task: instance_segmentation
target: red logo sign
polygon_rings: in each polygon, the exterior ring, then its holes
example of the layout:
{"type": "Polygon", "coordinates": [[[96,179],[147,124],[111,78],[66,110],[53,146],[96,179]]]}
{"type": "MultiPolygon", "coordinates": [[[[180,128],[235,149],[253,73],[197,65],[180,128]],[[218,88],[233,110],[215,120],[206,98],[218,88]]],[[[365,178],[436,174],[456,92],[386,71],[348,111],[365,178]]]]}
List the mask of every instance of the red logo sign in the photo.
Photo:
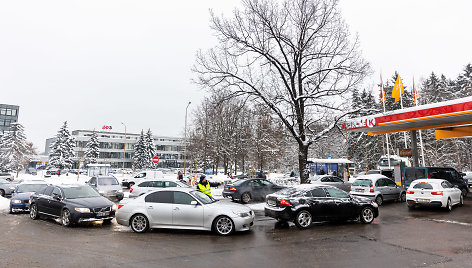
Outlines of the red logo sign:
{"type": "Polygon", "coordinates": [[[157,164],[159,162],[159,158],[160,157],[156,156],[152,158],[153,163],[157,164]]]}
{"type": "Polygon", "coordinates": [[[112,128],[112,126],[109,126],[105,125],[101,128],[104,130],[111,130],[112,128]]]}

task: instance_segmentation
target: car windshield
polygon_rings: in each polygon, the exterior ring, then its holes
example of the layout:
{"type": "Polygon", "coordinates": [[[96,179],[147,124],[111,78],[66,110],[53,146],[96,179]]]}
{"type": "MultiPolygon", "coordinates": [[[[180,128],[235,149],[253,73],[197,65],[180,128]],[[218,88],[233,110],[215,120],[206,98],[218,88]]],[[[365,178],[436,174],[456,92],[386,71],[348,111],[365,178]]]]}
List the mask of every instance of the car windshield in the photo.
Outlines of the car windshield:
{"type": "Polygon", "coordinates": [[[199,191],[193,191],[190,193],[198,199],[198,200],[204,204],[209,204],[217,201],[213,198],[199,191]]]}
{"type": "Polygon", "coordinates": [[[67,187],[63,188],[65,198],[70,199],[83,198],[94,197],[98,197],[101,195],[89,186],[79,186],[77,187],[67,187]]]}
{"type": "Polygon", "coordinates": [[[433,186],[429,183],[418,183],[412,187],[415,189],[433,189],[433,186]]]}
{"type": "Polygon", "coordinates": [[[22,184],[24,185],[19,185],[16,191],[18,193],[36,192],[42,191],[43,189],[47,187],[47,184],[22,184]]]}
{"type": "Polygon", "coordinates": [[[110,177],[106,177],[108,178],[99,178],[98,180],[98,184],[101,185],[119,185],[119,184],[116,178],[110,177]]]}
{"type": "Polygon", "coordinates": [[[368,179],[359,179],[355,181],[352,185],[353,186],[357,186],[370,187],[372,185],[372,181],[368,179]]]}

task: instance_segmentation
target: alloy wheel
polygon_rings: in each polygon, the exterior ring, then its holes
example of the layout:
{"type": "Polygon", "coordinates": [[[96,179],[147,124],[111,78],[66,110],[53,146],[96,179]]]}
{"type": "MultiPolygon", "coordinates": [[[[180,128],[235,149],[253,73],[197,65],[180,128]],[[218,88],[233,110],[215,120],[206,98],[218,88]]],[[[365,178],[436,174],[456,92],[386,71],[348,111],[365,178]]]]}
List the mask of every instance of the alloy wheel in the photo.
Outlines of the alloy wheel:
{"type": "Polygon", "coordinates": [[[242,194],[241,199],[242,203],[246,203],[245,204],[249,203],[249,202],[251,199],[250,194],[246,192],[247,193],[243,193],[243,196],[242,194]]]}
{"type": "Polygon", "coordinates": [[[312,215],[308,211],[304,210],[297,214],[296,221],[297,228],[298,227],[304,229],[310,227],[312,223],[312,215]]]}
{"type": "Polygon", "coordinates": [[[371,223],[373,221],[374,217],[374,213],[371,207],[365,207],[361,212],[361,218],[363,223],[371,223]]]}
{"type": "Polygon", "coordinates": [[[69,226],[71,223],[71,218],[70,220],[71,215],[69,210],[68,209],[64,209],[66,210],[63,210],[61,219],[63,227],[64,226],[69,226]]]}
{"type": "Polygon", "coordinates": [[[234,227],[233,223],[231,219],[225,216],[221,216],[216,222],[215,226],[218,233],[218,234],[223,235],[227,235],[233,232],[234,227]]]}
{"type": "Polygon", "coordinates": [[[446,208],[448,211],[452,211],[452,208],[451,201],[452,200],[448,199],[446,208]]]}
{"type": "Polygon", "coordinates": [[[37,206],[36,204],[32,204],[30,208],[30,218],[34,220],[38,218],[37,206]]]}
{"type": "Polygon", "coordinates": [[[459,206],[463,206],[464,202],[463,200],[463,196],[461,194],[460,199],[459,206]]]}
{"type": "Polygon", "coordinates": [[[375,202],[380,206],[381,206],[383,202],[383,199],[380,195],[376,197],[375,202]]]}
{"type": "Polygon", "coordinates": [[[139,214],[134,216],[131,221],[131,227],[134,232],[140,233],[145,232],[148,228],[148,222],[147,218],[143,215],[139,214]]]}

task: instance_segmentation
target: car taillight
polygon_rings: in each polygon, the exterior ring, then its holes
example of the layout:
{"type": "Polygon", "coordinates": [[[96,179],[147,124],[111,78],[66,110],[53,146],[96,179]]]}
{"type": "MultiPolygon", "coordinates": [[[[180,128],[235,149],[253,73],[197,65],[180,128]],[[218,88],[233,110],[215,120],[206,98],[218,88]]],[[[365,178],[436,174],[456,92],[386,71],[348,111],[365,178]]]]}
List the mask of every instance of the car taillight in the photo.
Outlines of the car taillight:
{"type": "Polygon", "coordinates": [[[430,178],[429,173],[428,171],[427,173],[427,179],[429,179],[430,178]]]}
{"type": "Polygon", "coordinates": [[[407,194],[414,194],[414,191],[407,190],[406,193],[407,194]]]}
{"type": "Polygon", "coordinates": [[[374,193],[374,186],[370,186],[370,193],[374,193]]]}
{"type": "Polygon", "coordinates": [[[435,192],[431,192],[432,195],[443,195],[443,191],[437,191],[435,192]]]}
{"type": "Polygon", "coordinates": [[[281,198],[277,199],[280,203],[281,208],[282,207],[286,206],[287,207],[292,205],[286,200],[284,199],[279,199],[281,198]]]}
{"type": "Polygon", "coordinates": [[[236,191],[238,190],[234,187],[229,187],[229,190],[232,191],[236,191]]]}
{"type": "Polygon", "coordinates": [[[133,192],[133,188],[131,188],[130,191],[130,193],[133,192]]]}
{"type": "Polygon", "coordinates": [[[118,209],[122,208],[124,205],[120,204],[118,205],[118,209]]]}

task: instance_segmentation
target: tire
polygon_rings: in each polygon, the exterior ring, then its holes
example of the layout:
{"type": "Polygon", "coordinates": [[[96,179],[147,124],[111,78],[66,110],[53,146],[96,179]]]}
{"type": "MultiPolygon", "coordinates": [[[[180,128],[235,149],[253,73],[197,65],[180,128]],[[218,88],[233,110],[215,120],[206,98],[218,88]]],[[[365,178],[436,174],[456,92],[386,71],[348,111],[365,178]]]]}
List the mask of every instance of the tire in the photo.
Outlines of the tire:
{"type": "Polygon", "coordinates": [[[446,210],[450,212],[451,210],[452,212],[452,206],[451,201],[449,198],[446,205],[446,210]]]}
{"type": "Polygon", "coordinates": [[[107,220],[103,220],[103,225],[110,225],[112,220],[110,219],[105,219],[107,220]]]}
{"type": "Polygon", "coordinates": [[[379,205],[377,206],[381,206],[383,204],[383,200],[382,196],[378,195],[375,199],[375,202],[379,205]]]}
{"type": "Polygon", "coordinates": [[[250,202],[251,198],[251,197],[250,193],[246,192],[242,194],[240,199],[241,201],[241,203],[246,204],[250,202]]]}
{"type": "Polygon", "coordinates": [[[369,224],[372,223],[375,217],[374,216],[374,209],[368,206],[362,209],[360,213],[360,218],[361,222],[365,224],[369,224]]]}
{"type": "Polygon", "coordinates": [[[134,214],[130,220],[130,225],[132,230],[137,233],[145,233],[149,228],[149,222],[146,216],[142,214],[136,214],[135,216],[134,214]]]}
{"type": "Polygon", "coordinates": [[[9,210],[9,214],[14,214],[14,213],[11,206],[10,206],[9,210]]]}
{"type": "Polygon", "coordinates": [[[406,202],[406,193],[404,192],[402,193],[401,193],[399,198],[399,202],[406,202]]]}
{"type": "Polygon", "coordinates": [[[5,191],[2,189],[0,189],[0,196],[5,197],[5,191]]]}
{"type": "Polygon", "coordinates": [[[233,221],[227,216],[220,216],[215,219],[215,220],[213,224],[213,229],[218,235],[225,236],[231,235],[235,230],[235,226],[233,221]]]}
{"type": "Polygon", "coordinates": [[[462,195],[460,197],[459,206],[462,207],[464,203],[463,197],[464,198],[462,195]]]}
{"type": "Polygon", "coordinates": [[[467,196],[467,189],[462,189],[462,196],[465,197],[467,196]]]}
{"type": "Polygon", "coordinates": [[[69,210],[68,209],[64,209],[61,214],[61,223],[64,227],[68,227],[72,225],[73,223],[72,224],[71,214],[69,210]]]}
{"type": "Polygon", "coordinates": [[[313,217],[312,217],[311,213],[306,210],[302,210],[297,213],[294,223],[300,229],[306,229],[310,227],[311,226],[313,217]]]}
{"type": "Polygon", "coordinates": [[[30,218],[34,220],[38,219],[39,218],[38,213],[37,205],[34,203],[30,205],[30,218]]]}

